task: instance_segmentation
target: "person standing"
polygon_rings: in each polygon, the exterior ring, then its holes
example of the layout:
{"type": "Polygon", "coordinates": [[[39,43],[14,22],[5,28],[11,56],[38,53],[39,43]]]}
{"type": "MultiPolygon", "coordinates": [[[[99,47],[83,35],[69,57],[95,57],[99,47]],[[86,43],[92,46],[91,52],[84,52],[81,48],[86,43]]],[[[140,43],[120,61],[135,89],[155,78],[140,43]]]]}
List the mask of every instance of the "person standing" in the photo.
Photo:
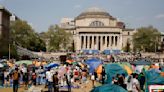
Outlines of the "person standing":
{"type": "Polygon", "coordinates": [[[18,88],[19,80],[20,75],[18,71],[18,68],[15,68],[15,71],[13,73],[13,92],[18,92],[18,88]]]}
{"type": "Polygon", "coordinates": [[[68,78],[69,77],[65,74],[64,74],[68,88],[68,92],[71,92],[71,83],[68,78]]]}
{"type": "Polygon", "coordinates": [[[54,90],[54,92],[59,92],[58,77],[58,72],[56,72],[53,76],[53,82],[54,86],[53,84],[54,90]]]}
{"type": "Polygon", "coordinates": [[[105,69],[106,68],[102,67],[102,74],[101,72],[102,78],[102,84],[106,83],[105,82],[105,78],[106,72],[105,74],[105,69]]]}
{"type": "Polygon", "coordinates": [[[53,88],[52,90],[53,86],[53,80],[52,76],[53,76],[51,72],[50,73],[50,69],[48,69],[47,73],[46,71],[46,76],[48,83],[48,92],[53,92],[53,88]]]}
{"type": "Polygon", "coordinates": [[[36,87],[36,83],[37,73],[36,75],[35,70],[33,70],[32,75],[32,81],[33,85],[35,85],[36,87]]]}
{"type": "Polygon", "coordinates": [[[140,92],[140,86],[139,82],[137,78],[138,78],[138,75],[137,74],[133,74],[132,85],[132,92],[140,92]]]}

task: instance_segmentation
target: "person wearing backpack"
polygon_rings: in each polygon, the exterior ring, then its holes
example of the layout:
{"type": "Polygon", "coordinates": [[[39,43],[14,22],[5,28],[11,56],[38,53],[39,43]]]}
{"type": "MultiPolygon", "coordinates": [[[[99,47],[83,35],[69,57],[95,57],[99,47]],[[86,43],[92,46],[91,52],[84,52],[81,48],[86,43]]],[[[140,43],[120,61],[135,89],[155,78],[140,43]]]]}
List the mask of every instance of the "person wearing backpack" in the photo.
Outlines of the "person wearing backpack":
{"type": "Polygon", "coordinates": [[[13,92],[18,92],[18,88],[19,80],[20,75],[18,71],[18,68],[15,68],[15,71],[13,73],[13,92]]]}

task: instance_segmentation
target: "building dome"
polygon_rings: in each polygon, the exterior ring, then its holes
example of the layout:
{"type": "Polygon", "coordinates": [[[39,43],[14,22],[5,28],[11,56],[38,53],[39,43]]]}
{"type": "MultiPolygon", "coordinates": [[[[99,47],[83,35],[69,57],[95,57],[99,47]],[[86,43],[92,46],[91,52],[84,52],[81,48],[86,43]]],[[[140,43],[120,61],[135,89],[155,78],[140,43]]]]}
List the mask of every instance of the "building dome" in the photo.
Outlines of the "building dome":
{"type": "Polygon", "coordinates": [[[109,18],[110,16],[110,14],[104,10],[96,7],[91,7],[93,8],[89,8],[83,12],[78,16],[77,15],[76,19],[88,18],[92,18],[93,16],[93,18],[98,17],[103,18],[104,17],[109,18]]]}

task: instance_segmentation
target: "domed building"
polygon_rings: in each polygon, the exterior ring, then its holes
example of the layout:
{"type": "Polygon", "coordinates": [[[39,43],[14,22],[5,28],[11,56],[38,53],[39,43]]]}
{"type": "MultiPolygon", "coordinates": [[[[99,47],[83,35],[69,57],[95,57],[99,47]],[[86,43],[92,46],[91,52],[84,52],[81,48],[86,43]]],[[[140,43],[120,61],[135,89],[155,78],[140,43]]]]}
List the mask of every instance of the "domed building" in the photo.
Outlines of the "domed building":
{"type": "Polygon", "coordinates": [[[108,50],[116,50],[120,51],[128,44],[126,43],[130,44],[131,49],[132,47],[132,36],[135,31],[136,30],[132,29],[126,28],[126,26],[123,22],[119,21],[114,17],[104,10],[96,7],[94,7],[86,10],[73,19],[68,18],[64,18],[61,20],[60,27],[69,32],[72,32],[76,50],[97,50],[101,51],[108,50]]]}

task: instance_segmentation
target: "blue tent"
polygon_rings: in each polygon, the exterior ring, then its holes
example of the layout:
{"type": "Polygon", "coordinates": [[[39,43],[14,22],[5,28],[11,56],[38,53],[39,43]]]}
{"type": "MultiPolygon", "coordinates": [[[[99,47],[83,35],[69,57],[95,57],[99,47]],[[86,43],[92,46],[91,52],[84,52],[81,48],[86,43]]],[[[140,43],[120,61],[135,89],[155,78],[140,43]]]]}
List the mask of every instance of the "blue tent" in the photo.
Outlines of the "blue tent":
{"type": "Polygon", "coordinates": [[[91,92],[129,92],[120,86],[113,84],[105,84],[105,85],[97,87],[91,90],[91,92]]]}
{"type": "Polygon", "coordinates": [[[95,54],[99,54],[99,50],[92,50],[92,53],[95,54]]]}
{"type": "Polygon", "coordinates": [[[156,84],[160,85],[164,85],[164,77],[161,76],[159,72],[155,69],[150,69],[152,70],[149,70],[145,72],[146,84],[146,92],[148,92],[148,86],[151,85],[158,85],[156,84]]]}
{"type": "Polygon", "coordinates": [[[122,51],[118,50],[112,50],[112,53],[114,54],[118,54],[122,51]]]}
{"type": "Polygon", "coordinates": [[[89,54],[89,50],[83,50],[83,53],[88,54],[89,54]]]}
{"type": "Polygon", "coordinates": [[[109,64],[105,65],[105,69],[107,76],[106,84],[107,83],[111,84],[110,83],[112,82],[112,78],[116,76],[118,74],[125,74],[126,77],[128,74],[126,70],[122,68],[119,64],[116,64],[112,63],[114,64],[109,64]]]}
{"type": "Polygon", "coordinates": [[[59,66],[60,65],[55,63],[51,63],[47,65],[46,68],[51,68],[59,66]]]}
{"type": "Polygon", "coordinates": [[[102,61],[100,59],[94,58],[92,58],[85,61],[85,62],[88,66],[89,64],[89,71],[90,73],[94,73],[95,69],[101,64],[102,64],[102,61]]]}
{"type": "Polygon", "coordinates": [[[106,55],[112,54],[111,53],[111,51],[109,50],[105,50],[102,52],[106,55]]]}
{"type": "Polygon", "coordinates": [[[138,65],[151,65],[152,64],[150,60],[144,59],[140,59],[142,60],[138,60],[131,64],[138,65]]]}

